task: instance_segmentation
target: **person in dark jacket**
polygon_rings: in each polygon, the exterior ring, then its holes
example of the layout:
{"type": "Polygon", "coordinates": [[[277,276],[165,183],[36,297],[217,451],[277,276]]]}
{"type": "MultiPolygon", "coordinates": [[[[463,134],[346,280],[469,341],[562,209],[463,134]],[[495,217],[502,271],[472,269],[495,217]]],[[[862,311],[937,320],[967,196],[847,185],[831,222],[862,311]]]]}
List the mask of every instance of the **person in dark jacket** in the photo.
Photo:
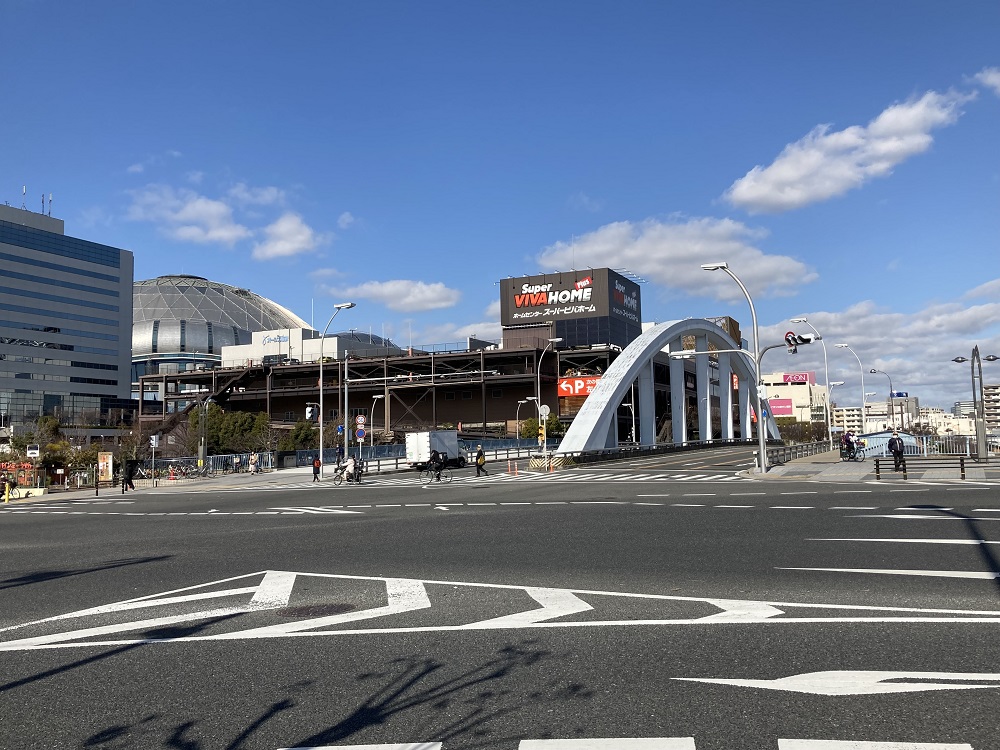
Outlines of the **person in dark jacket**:
{"type": "Polygon", "coordinates": [[[134,481],[133,482],[138,466],[138,461],[129,458],[125,463],[124,469],[122,475],[123,481],[123,485],[122,489],[123,493],[128,490],[135,490],[134,481]]]}
{"type": "Polygon", "coordinates": [[[482,445],[478,445],[475,461],[476,465],[476,475],[478,478],[481,474],[489,475],[489,472],[485,469],[486,459],[482,445]]]}
{"type": "Polygon", "coordinates": [[[892,454],[894,461],[894,471],[900,471],[904,461],[904,443],[895,430],[887,444],[888,451],[892,454]]]}

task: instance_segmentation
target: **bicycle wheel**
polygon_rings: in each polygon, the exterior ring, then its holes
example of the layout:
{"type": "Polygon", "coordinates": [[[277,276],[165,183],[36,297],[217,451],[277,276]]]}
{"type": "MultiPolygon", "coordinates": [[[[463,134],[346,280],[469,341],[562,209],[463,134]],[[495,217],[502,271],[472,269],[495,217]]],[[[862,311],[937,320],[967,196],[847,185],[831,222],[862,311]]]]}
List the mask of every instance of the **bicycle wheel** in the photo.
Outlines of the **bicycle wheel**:
{"type": "Polygon", "coordinates": [[[17,499],[21,497],[21,492],[19,488],[14,487],[9,490],[9,497],[12,499],[17,499]]]}
{"type": "Polygon", "coordinates": [[[452,473],[450,469],[443,469],[441,476],[441,482],[451,482],[452,478],[452,473]]]}
{"type": "Polygon", "coordinates": [[[434,472],[426,469],[420,472],[420,480],[422,484],[426,485],[433,481],[434,477],[434,472]]]}
{"type": "Polygon", "coordinates": [[[865,461],[865,453],[864,449],[858,449],[855,456],[855,460],[861,462],[865,461]]]}
{"type": "Polygon", "coordinates": [[[343,472],[336,472],[333,478],[333,482],[335,486],[340,486],[343,481],[343,472]]]}

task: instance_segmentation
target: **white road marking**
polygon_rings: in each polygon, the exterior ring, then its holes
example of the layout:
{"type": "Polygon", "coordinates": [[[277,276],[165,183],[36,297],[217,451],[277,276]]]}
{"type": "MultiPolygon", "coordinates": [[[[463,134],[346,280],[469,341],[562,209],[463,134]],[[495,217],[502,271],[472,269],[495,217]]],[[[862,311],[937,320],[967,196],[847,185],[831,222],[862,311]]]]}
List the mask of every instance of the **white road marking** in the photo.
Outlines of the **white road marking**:
{"type": "Polygon", "coordinates": [[[538,588],[526,588],[525,592],[543,606],[538,609],[504,616],[466,625],[464,629],[489,629],[501,627],[521,627],[560,617],[592,610],[593,607],[570,591],[558,589],[538,588]]]}
{"type": "Polygon", "coordinates": [[[876,510],[878,506],[833,506],[827,509],[830,510],[876,510]]]}
{"type": "Polygon", "coordinates": [[[851,517],[866,518],[881,518],[911,520],[963,521],[1000,521],[1000,518],[992,518],[972,517],[941,515],[892,514],[865,514],[851,517]]]}
{"type": "Polygon", "coordinates": [[[419,743],[383,744],[348,745],[296,747],[292,748],[279,748],[279,750],[441,750],[443,744],[439,742],[423,742],[419,743]]]}
{"type": "MultiPolygon", "coordinates": [[[[899,511],[912,511],[916,508],[910,506],[895,508],[892,510],[899,511]]],[[[934,510],[939,511],[952,511],[955,509],[950,507],[946,507],[934,506],[934,510]]]]}
{"type": "Polygon", "coordinates": [[[779,567],[778,570],[792,570],[826,572],[857,573],[926,577],[936,577],[992,580],[1000,578],[1000,573],[977,571],[960,571],[885,569],[864,569],[830,568],[784,567],[779,567]]]}
{"type": "Polygon", "coordinates": [[[998,541],[992,541],[969,539],[914,539],[892,538],[815,538],[808,541],[830,541],[855,542],[909,543],[934,544],[969,545],[991,544],[992,545],[1000,544],[998,541]]]}
{"type": "Polygon", "coordinates": [[[975,750],[971,744],[907,742],[878,742],[839,740],[824,740],[778,739],[778,750],[975,750]]]}
{"type": "MultiPolygon", "coordinates": [[[[296,512],[306,514],[360,514],[362,511],[346,510],[331,507],[305,506],[296,506],[292,507],[279,507],[271,509],[273,510],[296,512]]],[[[358,506],[350,506],[353,507],[360,507],[358,506]]]]}
{"type": "Polygon", "coordinates": [[[717,505],[712,507],[718,508],[741,509],[750,509],[756,507],[751,505],[717,505]]]}
{"type": "Polygon", "coordinates": [[[694,738],[690,737],[684,738],[677,737],[673,738],[602,738],[578,739],[523,740],[519,743],[518,750],[696,750],[694,738]]]}
{"type": "Polygon", "coordinates": [[[735,679],[671,678],[677,680],[778,690],[816,695],[837,696],[864,695],[950,690],[995,688],[1000,687],[1000,674],[990,673],[908,672],[879,671],[827,671],[801,674],[772,680],[752,679],[747,680],[735,679]],[[952,681],[982,682],[987,684],[956,684],[952,681]],[[888,682],[891,680],[925,680],[921,682],[888,682]],[[936,682],[932,680],[947,680],[950,682],[936,682]]]}

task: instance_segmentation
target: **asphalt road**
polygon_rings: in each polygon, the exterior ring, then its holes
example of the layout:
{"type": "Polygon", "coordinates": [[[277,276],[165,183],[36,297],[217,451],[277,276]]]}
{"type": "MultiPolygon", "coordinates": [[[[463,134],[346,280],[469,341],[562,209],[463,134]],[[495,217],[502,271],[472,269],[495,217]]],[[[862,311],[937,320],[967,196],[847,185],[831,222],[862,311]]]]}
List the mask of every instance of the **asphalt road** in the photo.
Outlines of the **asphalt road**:
{"type": "Polygon", "coordinates": [[[360,486],[313,486],[307,475],[269,475],[206,490],[165,489],[19,504],[0,510],[0,748],[247,748],[349,747],[532,750],[761,750],[946,750],[1000,748],[1000,485],[984,482],[814,482],[742,479],[738,472],[747,455],[673,456],[677,463],[604,465],[553,475],[502,472],[477,480],[469,468],[448,485],[423,487],[411,474],[378,478],[360,486]]]}

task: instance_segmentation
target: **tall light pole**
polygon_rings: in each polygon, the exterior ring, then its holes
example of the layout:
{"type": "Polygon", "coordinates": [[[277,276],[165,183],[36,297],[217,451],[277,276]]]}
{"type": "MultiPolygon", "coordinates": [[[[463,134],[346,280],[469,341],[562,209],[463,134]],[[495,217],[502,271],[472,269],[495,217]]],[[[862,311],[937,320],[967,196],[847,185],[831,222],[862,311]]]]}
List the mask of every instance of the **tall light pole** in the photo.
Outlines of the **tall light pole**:
{"type": "MultiPolygon", "coordinates": [[[[830,406],[831,430],[831,442],[832,440],[832,400],[833,388],[843,385],[845,381],[834,381],[828,383],[828,392],[827,401],[830,406]]],[[[845,418],[844,423],[845,431],[846,429],[846,420],[845,418]]]]}
{"type": "MultiPolygon", "coordinates": [[[[973,400],[976,428],[977,453],[980,460],[987,461],[989,456],[986,433],[985,416],[985,409],[982,374],[982,358],[991,363],[1000,359],[995,355],[980,356],[979,348],[977,344],[972,351],[971,359],[973,400]]],[[[963,357],[956,357],[952,361],[959,363],[971,361],[963,357]]]]}
{"type": "Polygon", "coordinates": [[[886,375],[889,383],[889,398],[888,400],[890,416],[890,422],[887,426],[891,429],[894,429],[893,425],[895,417],[894,411],[893,392],[893,387],[891,378],[886,372],[873,368],[869,370],[869,374],[881,374],[886,375]]]}
{"type": "Polygon", "coordinates": [[[711,271],[722,270],[734,280],[743,292],[748,302],[751,314],[754,343],[754,361],[756,384],[756,409],[758,420],[759,470],[762,474],[767,472],[768,468],[766,449],[766,423],[760,391],[762,385],[760,357],[759,330],[755,308],[750,294],[746,287],[736,274],[731,271],[726,262],[716,262],[701,265],[702,270],[711,271]]]}
{"type": "Polygon", "coordinates": [[[542,404],[540,379],[541,381],[541,367],[542,359],[547,351],[555,344],[564,340],[560,337],[548,338],[548,343],[539,356],[536,377],[536,392],[538,409],[542,432],[542,452],[544,456],[547,449],[547,438],[546,429],[547,415],[542,415],[541,410],[542,404]]]}
{"type": "Polygon", "coordinates": [[[519,417],[519,413],[520,407],[529,401],[526,398],[525,400],[520,400],[517,402],[516,417],[516,422],[517,438],[520,439],[521,437],[521,429],[519,417]]]}
{"type": "MultiPolygon", "coordinates": [[[[864,368],[859,356],[857,354],[847,343],[839,343],[834,345],[837,348],[843,348],[849,350],[856,358],[860,367],[861,377],[861,390],[862,394],[861,409],[861,431],[864,432],[865,426],[865,420],[864,407],[865,401],[864,368]]],[[[846,421],[845,423],[845,430],[846,428],[846,421]]]]}
{"type": "Polygon", "coordinates": [[[320,464],[320,481],[324,478],[325,461],[324,458],[324,423],[325,419],[324,410],[324,347],[325,337],[328,330],[334,319],[341,310],[355,307],[357,305],[351,301],[344,303],[339,303],[334,305],[335,310],[325,327],[320,338],[319,379],[318,383],[319,387],[319,440],[320,444],[319,448],[320,464]]]}
{"type": "Polygon", "coordinates": [[[868,392],[864,394],[865,398],[862,405],[862,432],[864,432],[867,426],[866,409],[866,401],[868,396],[873,396],[877,395],[877,392],[868,392]]]}
{"type": "MultiPolygon", "coordinates": [[[[372,416],[372,424],[369,425],[370,447],[371,449],[373,447],[374,425],[374,412],[375,406],[378,400],[385,398],[384,394],[377,394],[373,395],[372,416]]],[[[370,454],[370,458],[374,458],[370,454]]]]}
{"type": "MultiPolygon", "coordinates": [[[[810,323],[806,317],[791,318],[790,323],[804,323],[814,332],[819,339],[823,349],[825,381],[829,387],[830,382],[829,377],[828,358],[826,344],[818,330],[810,323]]],[[[832,451],[833,445],[832,420],[828,398],[824,408],[824,412],[828,429],[828,437],[832,451]]]]}

